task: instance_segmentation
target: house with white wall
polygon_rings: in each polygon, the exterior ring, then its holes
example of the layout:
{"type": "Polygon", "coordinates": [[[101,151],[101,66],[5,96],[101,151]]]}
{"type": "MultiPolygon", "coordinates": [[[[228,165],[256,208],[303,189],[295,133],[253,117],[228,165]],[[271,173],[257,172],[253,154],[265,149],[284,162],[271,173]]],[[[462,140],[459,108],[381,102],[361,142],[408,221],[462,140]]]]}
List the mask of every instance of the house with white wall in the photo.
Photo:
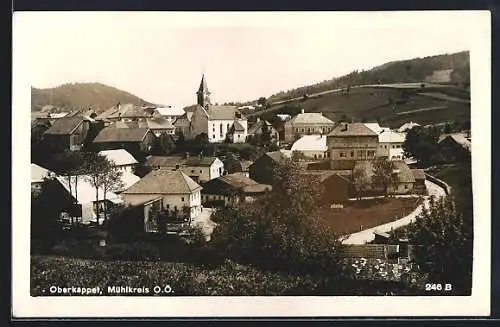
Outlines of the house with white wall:
{"type": "Polygon", "coordinates": [[[404,155],[403,144],[406,137],[404,133],[394,131],[387,127],[382,127],[377,123],[365,123],[364,125],[374,132],[378,134],[378,143],[376,155],[378,157],[384,157],[390,160],[400,160],[404,159],[404,155]]]}
{"type": "Polygon", "coordinates": [[[324,159],[328,158],[327,135],[305,135],[301,137],[301,138],[294,142],[290,150],[292,151],[297,151],[302,154],[303,154],[305,158],[313,160],[318,159],[324,159]]]}
{"type": "MultiPolygon", "coordinates": [[[[159,169],[152,171],[135,184],[130,188],[121,194],[124,202],[133,205],[157,200],[161,198],[161,209],[170,212],[178,212],[185,215],[189,222],[199,216],[202,210],[201,201],[201,193],[202,187],[188,176],[179,170],[159,169]]],[[[154,217],[145,217],[145,221],[146,231],[157,228],[156,223],[158,222],[147,220],[154,217]]]]}
{"type": "Polygon", "coordinates": [[[179,169],[195,181],[203,183],[221,176],[224,174],[224,164],[218,157],[208,156],[191,156],[188,155],[184,156],[149,156],[143,165],[153,168],[151,169],[164,169],[175,170],[179,169]]]}

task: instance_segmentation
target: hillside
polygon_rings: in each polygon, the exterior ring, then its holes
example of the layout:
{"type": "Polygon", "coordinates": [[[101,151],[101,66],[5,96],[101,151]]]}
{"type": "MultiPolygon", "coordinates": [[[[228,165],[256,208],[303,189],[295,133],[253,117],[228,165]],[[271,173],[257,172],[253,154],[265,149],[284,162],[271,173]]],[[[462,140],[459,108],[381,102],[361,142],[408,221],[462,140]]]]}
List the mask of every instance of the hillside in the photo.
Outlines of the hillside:
{"type": "Polygon", "coordinates": [[[137,105],[152,105],[152,103],[146,101],[130,93],[120,90],[116,88],[99,83],[68,83],[53,88],[39,89],[31,87],[31,102],[32,100],[31,110],[34,111],[42,110],[43,106],[55,106],[50,111],[67,110],[72,110],[86,108],[90,107],[99,112],[107,109],[119,102],[124,103],[131,103],[137,105]]]}
{"type": "Polygon", "coordinates": [[[304,96],[304,94],[311,94],[355,85],[378,84],[407,83],[417,82],[444,83],[451,85],[468,87],[470,80],[470,56],[468,51],[464,51],[452,54],[446,54],[413,59],[389,62],[365,71],[360,71],[356,70],[346,75],[340,77],[336,77],[315,84],[277,93],[272,95],[267,99],[269,103],[272,103],[304,96]]]}
{"type": "Polygon", "coordinates": [[[246,114],[250,117],[260,116],[264,119],[271,120],[278,113],[295,115],[303,109],[307,112],[319,112],[335,121],[346,118],[355,121],[378,121],[390,127],[396,127],[408,121],[413,121],[423,124],[431,124],[445,121],[470,122],[470,95],[469,52],[461,52],[456,54],[435,56],[387,63],[364,72],[354,72],[341,77],[313,85],[273,95],[267,99],[267,109],[246,114]]]}

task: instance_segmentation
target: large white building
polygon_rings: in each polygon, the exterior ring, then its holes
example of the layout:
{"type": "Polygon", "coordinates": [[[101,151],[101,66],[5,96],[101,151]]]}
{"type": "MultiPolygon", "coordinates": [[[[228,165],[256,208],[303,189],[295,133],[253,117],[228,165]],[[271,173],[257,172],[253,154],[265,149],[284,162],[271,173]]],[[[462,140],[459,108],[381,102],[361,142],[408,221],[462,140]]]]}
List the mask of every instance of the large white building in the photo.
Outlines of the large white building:
{"type": "Polygon", "coordinates": [[[210,98],[211,93],[208,90],[207,83],[203,75],[197,94],[197,104],[194,109],[190,122],[190,131],[191,137],[205,133],[208,137],[209,143],[218,143],[223,142],[227,139],[234,143],[243,143],[246,139],[248,128],[248,124],[247,119],[236,106],[218,105],[212,105],[210,98]]]}

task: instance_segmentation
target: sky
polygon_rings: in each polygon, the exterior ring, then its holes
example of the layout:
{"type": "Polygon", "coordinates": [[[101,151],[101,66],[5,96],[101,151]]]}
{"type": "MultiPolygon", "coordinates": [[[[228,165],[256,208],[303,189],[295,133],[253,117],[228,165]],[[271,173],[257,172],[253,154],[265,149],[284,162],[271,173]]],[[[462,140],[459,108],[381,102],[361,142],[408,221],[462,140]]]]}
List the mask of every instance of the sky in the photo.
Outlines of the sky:
{"type": "Polygon", "coordinates": [[[390,61],[469,50],[478,29],[470,28],[470,24],[482,17],[476,12],[442,12],[299,12],[227,13],[121,12],[15,12],[13,20],[13,44],[20,43],[30,86],[44,88],[71,82],[98,82],[119,88],[154,103],[178,106],[194,104],[201,76],[204,72],[213,102],[246,101],[269,96],[274,93],[340,76],[354,70],[368,69],[390,61]]]}

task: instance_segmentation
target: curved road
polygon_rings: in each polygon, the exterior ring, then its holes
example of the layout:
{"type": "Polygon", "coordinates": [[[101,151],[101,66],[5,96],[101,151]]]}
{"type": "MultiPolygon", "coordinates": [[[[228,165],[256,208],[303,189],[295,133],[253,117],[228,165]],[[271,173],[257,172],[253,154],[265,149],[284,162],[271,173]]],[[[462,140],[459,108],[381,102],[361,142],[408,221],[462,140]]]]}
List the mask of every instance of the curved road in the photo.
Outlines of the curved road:
{"type": "Polygon", "coordinates": [[[350,236],[341,243],[350,245],[359,244],[364,244],[373,240],[375,236],[373,234],[375,231],[380,232],[389,232],[394,229],[407,225],[414,221],[417,216],[422,212],[423,205],[428,206],[429,202],[430,196],[434,195],[437,198],[442,197],[446,195],[445,190],[439,186],[427,180],[425,182],[429,194],[425,198],[423,204],[419,206],[411,213],[405,217],[398,220],[381,225],[355,233],[348,235],[350,236]]]}

